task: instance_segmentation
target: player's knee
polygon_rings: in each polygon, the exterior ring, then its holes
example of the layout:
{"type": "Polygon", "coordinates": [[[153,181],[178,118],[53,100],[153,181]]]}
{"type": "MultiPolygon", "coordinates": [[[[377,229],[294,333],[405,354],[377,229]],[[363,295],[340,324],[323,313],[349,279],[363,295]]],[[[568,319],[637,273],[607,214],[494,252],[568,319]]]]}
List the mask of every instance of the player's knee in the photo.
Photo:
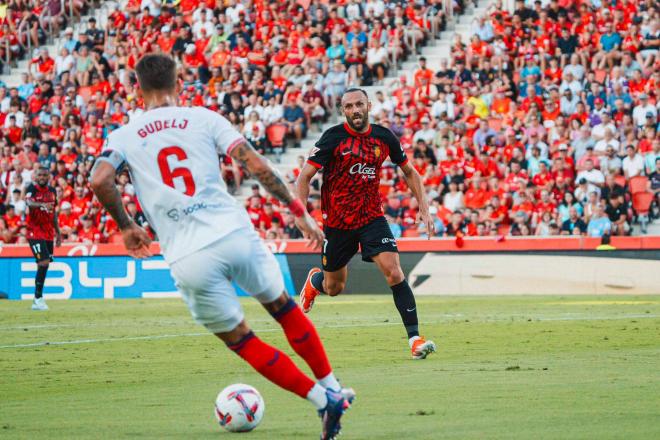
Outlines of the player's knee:
{"type": "Polygon", "coordinates": [[[404,281],[405,277],[400,267],[396,266],[389,267],[385,267],[383,271],[387,282],[391,286],[396,285],[404,281]]]}
{"type": "Polygon", "coordinates": [[[327,282],[324,286],[325,291],[328,296],[336,296],[340,294],[343,290],[345,286],[345,282],[327,282]]]}
{"type": "Polygon", "coordinates": [[[233,329],[229,331],[225,332],[219,332],[213,333],[227,345],[233,345],[238,343],[249,334],[251,330],[247,323],[243,320],[233,329]]]}

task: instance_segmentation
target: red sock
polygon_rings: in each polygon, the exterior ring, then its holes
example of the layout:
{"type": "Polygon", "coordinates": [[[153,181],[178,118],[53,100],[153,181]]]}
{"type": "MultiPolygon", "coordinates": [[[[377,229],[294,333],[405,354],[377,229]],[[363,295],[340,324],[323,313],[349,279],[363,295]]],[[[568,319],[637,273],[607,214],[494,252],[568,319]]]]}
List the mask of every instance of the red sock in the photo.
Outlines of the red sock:
{"type": "Polygon", "coordinates": [[[261,374],[275,384],[304,398],[306,398],[309,392],[316,383],[301,371],[286,354],[262,341],[251,332],[238,343],[227,346],[239,355],[261,374]]]}
{"type": "Polygon", "coordinates": [[[313,324],[291,298],[288,303],[272,316],[279,322],[283,329],[291,346],[297,354],[303,358],[309,366],[317,379],[323,378],[332,372],[332,369],[323,345],[313,324]]]}

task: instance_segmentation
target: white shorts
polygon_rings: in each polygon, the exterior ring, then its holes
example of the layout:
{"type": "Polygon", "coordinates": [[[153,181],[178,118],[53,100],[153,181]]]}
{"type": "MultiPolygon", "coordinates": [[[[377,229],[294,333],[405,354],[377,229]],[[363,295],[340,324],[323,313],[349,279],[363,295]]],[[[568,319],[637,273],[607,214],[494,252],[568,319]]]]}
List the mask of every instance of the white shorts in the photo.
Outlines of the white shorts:
{"type": "Polygon", "coordinates": [[[190,255],[177,260],[171,266],[171,272],[176,284],[194,319],[213,333],[232,331],[245,318],[232,282],[233,281],[253,297],[262,303],[269,303],[278,298],[284,291],[284,283],[279,265],[274,256],[266,247],[254,230],[245,228],[238,230],[190,255]]]}

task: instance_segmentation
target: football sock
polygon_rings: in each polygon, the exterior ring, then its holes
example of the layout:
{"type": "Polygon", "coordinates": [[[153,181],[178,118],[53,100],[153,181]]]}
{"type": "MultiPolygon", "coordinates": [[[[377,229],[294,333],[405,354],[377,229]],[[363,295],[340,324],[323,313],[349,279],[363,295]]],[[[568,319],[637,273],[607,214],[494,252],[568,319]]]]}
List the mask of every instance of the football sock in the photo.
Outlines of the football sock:
{"type": "Polygon", "coordinates": [[[391,287],[393,294],[395,304],[399,312],[409,338],[419,336],[418,326],[418,322],[415,299],[411,289],[405,278],[402,282],[391,287]]]}
{"type": "Polygon", "coordinates": [[[339,391],[341,390],[341,386],[335,376],[334,373],[331,373],[326,376],[318,379],[318,383],[324,387],[330,389],[334,391],[339,391]]]}
{"type": "Polygon", "coordinates": [[[293,299],[289,298],[288,302],[279,310],[272,315],[281,325],[291,346],[298,355],[302,357],[309,366],[317,379],[325,378],[332,373],[330,363],[322,343],[314,325],[307,317],[297,305],[293,299]]]}
{"type": "Polygon", "coordinates": [[[261,340],[251,331],[237,343],[227,346],[233,351],[249,363],[252,367],[269,380],[284,389],[294,393],[303,398],[307,399],[310,392],[317,384],[300,370],[287,355],[276,348],[267,344],[261,340]]]}
{"type": "Polygon", "coordinates": [[[36,274],[35,279],[35,298],[41,298],[43,293],[43,289],[47,272],[48,270],[48,266],[42,266],[38,265],[36,274]]]}
{"type": "Polygon", "coordinates": [[[326,389],[322,386],[316,383],[313,388],[308,392],[306,399],[312,403],[318,410],[324,409],[327,405],[327,398],[326,389]]]}
{"type": "Polygon", "coordinates": [[[319,292],[326,293],[323,289],[324,272],[320,271],[312,275],[311,279],[311,283],[315,289],[316,288],[319,292]]]}

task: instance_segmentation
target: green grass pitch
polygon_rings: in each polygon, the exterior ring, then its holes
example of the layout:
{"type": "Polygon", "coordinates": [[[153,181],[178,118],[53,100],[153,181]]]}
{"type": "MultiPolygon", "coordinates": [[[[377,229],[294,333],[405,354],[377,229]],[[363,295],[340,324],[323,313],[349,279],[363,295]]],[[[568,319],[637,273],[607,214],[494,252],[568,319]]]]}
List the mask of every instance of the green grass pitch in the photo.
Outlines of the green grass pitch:
{"type": "MultiPolygon", "coordinates": [[[[319,299],[310,316],[317,325],[339,378],[359,394],[354,406],[344,418],[343,439],[643,439],[660,438],[660,297],[418,297],[422,333],[437,342],[440,351],[425,361],[411,361],[404,332],[390,296],[348,296],[319,299]]],[[[49,313],[30,312],[28,302],[0,302],[0,439],[107,439],[140,438],[167,439],[317,439],[321,425],[310,404],[269,384],[191,320],[182,301],[172,300],[51,301],[49,313]],[[221,388],[239,381],[259,388],[267,404],[263,423],[251,434],[232,434],[222,431],[213,418],[213,400],[221,388]]],[[[279,328],[256,302],[245,299],[246,318],[261,337],[292,354],[279,328]]]]}

